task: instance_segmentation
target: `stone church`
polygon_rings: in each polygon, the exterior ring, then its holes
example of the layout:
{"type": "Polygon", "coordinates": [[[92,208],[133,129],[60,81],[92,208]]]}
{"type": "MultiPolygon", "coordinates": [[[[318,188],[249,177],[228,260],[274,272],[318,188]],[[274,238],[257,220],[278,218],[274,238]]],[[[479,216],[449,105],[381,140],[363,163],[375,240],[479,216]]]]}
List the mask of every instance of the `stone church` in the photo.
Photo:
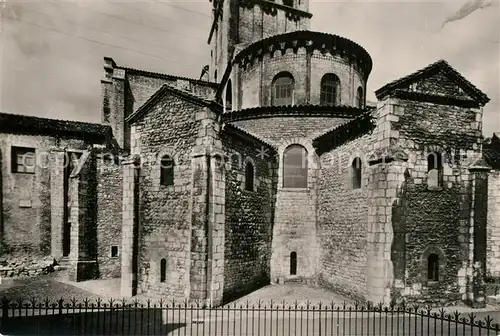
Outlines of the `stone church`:
{"type": "Polygon", "coordinates": [[[197,80],[120,66],[113,59],[104,58],[101,123],[97,124],[0,114],[0,229],[3,255],[12,258],[24,255],[50,256],[68,267],[68,277],[78,281],[95,278],[121,278],[122,295],[128,297],[141,293],[177,299],[204,300],[218,305],[268,284],[297,281],[332,289],[355,299],[387,303],[404,299],[409,302],[446,303],[465,301],[480,307],[485,301],[485,279],[500,277],[500,140],[496,133],[486,141],[482,134],[483,109],[489,98],[442,59],[376,90],[377,103],[366,103],[367,84],[373,63],[366,49],[345,37],[310,31],[309,0],[213,0],[213,21],[208,35],[210,61],[197,80]]]}

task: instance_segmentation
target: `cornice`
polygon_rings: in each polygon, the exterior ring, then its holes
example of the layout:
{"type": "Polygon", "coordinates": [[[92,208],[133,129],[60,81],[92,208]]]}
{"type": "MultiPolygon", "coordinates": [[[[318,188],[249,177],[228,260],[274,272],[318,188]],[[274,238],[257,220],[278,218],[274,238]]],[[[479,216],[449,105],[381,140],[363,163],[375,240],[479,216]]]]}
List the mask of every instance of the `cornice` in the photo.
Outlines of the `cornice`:
{"type": "Polygon", "coordinates": [[[310,53],[317,50],[324,54],[328,53],[345,57],[351,62],[357,64],[362,71],[367,79],[372,69],[373,63],[369,54],[363,47],[348,39],[335,35],[325,33],[301,30],[269,37],[251,44],[239,52],[235,57],[235,63],[244,68],[249,64],[253,64],[256,60],[261,61],[266,53],[273,57],[278,50],[283,56],[287,49],[291,48],[295,54],[299,48],[304,48],[310,53]]]}
{"type": "Polygon", "coordinates": [[[253,119],[257,119],[277,117],[320,117],[343,118],[354,118],[364,113],[367,110],[348,106],[336,106],[314,105],[292,105],[288,106],[268,106],[251,108],[228,112],[222,114],[222,122],[230,122],[253,119]]]}
{"type": "Polygon", "coordinates": [[[264,0],[240,0],[239,5],[246,8],[251,9],[256,5],[260,5],[265,14],[276,16],[279,9],[285,12],[286,17],[294,21],[298,21],[303,18],[311,18],[312,14],[308,12],[292,7],[277,3],[272,1],[264,0]]]}

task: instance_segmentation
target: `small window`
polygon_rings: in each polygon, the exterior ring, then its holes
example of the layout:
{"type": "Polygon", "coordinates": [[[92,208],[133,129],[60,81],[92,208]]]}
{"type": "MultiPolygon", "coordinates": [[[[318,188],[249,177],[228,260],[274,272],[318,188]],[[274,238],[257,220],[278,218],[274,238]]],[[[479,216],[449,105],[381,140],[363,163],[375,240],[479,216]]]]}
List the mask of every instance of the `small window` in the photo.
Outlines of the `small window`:
{"type": "Polygon", "coordinates": [[[308,168],[308,155],[307,151],[303,146],[297,145],[291,145],[284,151],[283,156],[283,188],[307,188],[308,168]]]}
{"type": "Polygon", "coordinates": [[[113,258],[117,258],[118,256],[118,246],[112,246],[111,249],[111,257],[113,258]]]}
{"type": "Polygon", "coordinates": [[[290,275],[296,275],[297,273],[297,253],[295,252],[291,252],[290,257],[290,275]]]}
{"type": "Polygon", "coordinates": [[[254,190],[254,167],[252,163],[248,161],[245,167],[245,190],[252,191],[254,190]]]}
{"type": "Polygon", "coordinates": [[[276,75],[273,81],[272,86],[272,105],[277,106],[292,105],[293,103],[294,82],[294,78],[291,74],[287,72],[283,72],[276,75]]]}
{"type": "Polygon", "coordinates": [[[357,189],[361,188],[362,170],[362,163],[360,158],[357,157],[353,160],[352,165],[352,185],[353,189],[357,189]]]}
{"type": "Polygon", "coordinates": [[[356,97],[356,103],[358,108],[363,108],[363,89],[360,87],[358,87],[356,97]]]}
{"type": "Polygon", "coordinates": [[[294,5],[294,0],[283,0],[283,4],[286,6],[293,7],[294,5]]]}
{"type": "Polygon", "coordinates": [[[217,82],[217,70],[215,70],[214,75],[214,82],[218,83],[217,82]]]}
{"type": "Polygon", "coordinates": [[[321,81],[320,102],[321,105],[327,105],[334,106],[339,104],[340,102],[339,96],[340,92],[339,93],[340,85],[340,80],[338,76],[332,73],[328,73],[323,76],[321,81]]]}
{"type": "Polygon", "coordinates": [[[226,111],[231,111],[232,109],[232,87],[231,80],[228,80],[228,82],[226,88],[226,111]]]}
{"type": "Polygon", "coordinates": [[[31,174],[35,173],[35,149],[31,148],[17,147],[11,147],[12,160],[11,158],[12,166],[12,173],[24,173],[31,174]]]}
{"type": "Polygon", "coordinates": [[[160,184],[165,186],[169,186],[174,184],[174,161],[170,156],[166,155],[164,156],[163,156],[161,160],[160,175],[160,184]]]}
{"type": "Polygon", "coordinates": [[[443,167],[442,154],[435,152],[428,154],[427,160],[428,166],[428,170],[427,183],[429,187],[442,187],[443,167]]]}
{"type": "Polygon", "coordinates": [[[165,282],[166,280],[166,259],[161,259],[160,266],[160,282],[165,282]]]}
{"type": "Polygon", "coordinates": [[[438,281],[439,279],[439,258],[437,254],[430,254],[428,258],[428,280],[431,281],[438,281]]]}

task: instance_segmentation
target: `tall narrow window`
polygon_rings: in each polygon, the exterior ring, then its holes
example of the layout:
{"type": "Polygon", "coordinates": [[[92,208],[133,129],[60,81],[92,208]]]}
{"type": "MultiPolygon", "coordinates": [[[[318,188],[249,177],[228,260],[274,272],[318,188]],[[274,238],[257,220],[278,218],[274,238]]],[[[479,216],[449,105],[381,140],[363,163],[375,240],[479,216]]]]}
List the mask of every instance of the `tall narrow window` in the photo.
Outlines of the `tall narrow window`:
{"type": "Polygon", "coordinates": [[[362,172],[362,163],[361,158],[357,157],[353,160],[352,165],[352,185],[353,189],[357,189],[361,188],[362,172]]]}
{"type": "Polygon", "coordinates": [[[283,156],[283,188],[307,188],[307,175],[308,167],[307,150],[303,146],[297,145],[291,145],[284,151],[283,156]]]}
{"type": "Polygon", "coordinates": [[[166,280],[166,259],[161,259],[160,266],[160,282],[165,282],[166,280]]]}
{"type": "Polygon", "coordinates": [[[428,172],[427,183],[429,187],[438,187],[442,186],[443,168],[443,163],[441,154],[437,152],[434,152],[429,154],[427,158],[428,168],[428,172]]]}
{"type": "Polygon", "coordinates": [[[358,87],[356,97],[356,103],[358,108],[363,108],[363,89],[360,87],[358,87]]]}
{"type": "Polygon", "coordinates": [[[297,253],[295,252],[291,252],[290,257],[290,275],[296,275],[297,273],[297,253]]]}
{"type": "Polygon", "coordinates": [[[166,155],[164,156],[163,156],[161,160],[160,175],[160,184],[165,186],[169,186],[174,184],[174,161],[170,156],[166,155]]]}
{"type": "Polygon", "coordinates": [[[293,105],[294,81],[293,76],[287,72],[283,72],[277,75],[276,75],[273,81],[272,86],[272,106],[293,105]]]}
{"type": "Polygon", "coordinates": [[[439,279],[439,258],[437,254],[430,254],[428,258],[428,280],[433,281],[438,281],[439,279]]]}
{"type": "Polygon", "coordinates": [[[214,75],[214,82],[218,83],[217,82],[217,70],[215,70],[214,75]]]}
{"type": "Polygon", "coordinates": [[[232,85],[231,80],[228,80],[228,82],[226,88],[226,111],[231,111],[232,109],[232,85]]]}
{"type": "Polygon", "coordinates": [[[340,80],[337,75],[330,73],[323,75],[321,82],[320,104],[334,106],[339,104],[340,102],[339,96],[340,92],[340,80]]]}
{"type": "Polygon", "coordinates": [[[248,161],[245,167],[245,190],[252,191],[254,190],[254,167],[252,163],[248,161]]]}

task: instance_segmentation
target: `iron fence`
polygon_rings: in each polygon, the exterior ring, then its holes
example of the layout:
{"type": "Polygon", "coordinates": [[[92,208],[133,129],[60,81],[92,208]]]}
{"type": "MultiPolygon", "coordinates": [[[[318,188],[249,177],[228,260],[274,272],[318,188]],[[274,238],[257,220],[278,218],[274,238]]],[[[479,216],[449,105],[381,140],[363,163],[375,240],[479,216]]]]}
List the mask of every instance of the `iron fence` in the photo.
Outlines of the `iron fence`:
{"type": "Polygon", "coordinates": [[[10,301],[3,298],[1,309],[1,322],[0,333],[4,335],[183,335],[260,335],[301,335],[351,335],[355,336],[424,335],[474,335],[495,336],[500,335],[500,326],[489,316],[480,317],[474,314],[449,313],[442,309],[437,311],[426,308],[397,306],[367,305],[347,305],[298,303],[288,304],[284,302],[277,304],[272,302],[212,307],[196,304],[160,301],[133,302],[109,300],[70,300],[66,302],[62,299],[56,302],[29,300],[10,301]]]}

